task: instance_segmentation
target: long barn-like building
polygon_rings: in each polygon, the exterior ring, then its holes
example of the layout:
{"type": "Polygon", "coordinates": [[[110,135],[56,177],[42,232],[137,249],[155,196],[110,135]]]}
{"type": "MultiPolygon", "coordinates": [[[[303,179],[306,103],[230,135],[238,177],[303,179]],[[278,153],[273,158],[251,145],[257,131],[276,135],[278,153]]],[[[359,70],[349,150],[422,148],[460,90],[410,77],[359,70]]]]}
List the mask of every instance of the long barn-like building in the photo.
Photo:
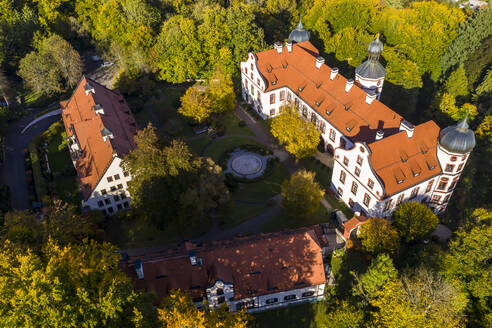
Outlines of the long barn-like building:
{"type": "Polygon", "coordinates": [[[458,124],[441,130],[433,120],[415,126],[379,101],[386,72],[378,60],[384,46],[378,38],[369,45],[369,58],[356,69],[355,79],[347,79],[340,74],[338,68],[327,66],[316,48],[309,41],[309,34],[300,23],[285,44],[275,43],[274,49],[256,53],[249,53],[247,60],[241,63],[242,97],[265,119],[278,116],[283,106],[295,106],[303,118],[312,122],[320,132],[322,146],[334,156],[334,163],[331,188],[351,209],[364,215],[387,217],[404,201],[412,200],[425,203],[437,213],[444,211],[475,143],[474,133],[468,127],[466,118],[458,124]]]}

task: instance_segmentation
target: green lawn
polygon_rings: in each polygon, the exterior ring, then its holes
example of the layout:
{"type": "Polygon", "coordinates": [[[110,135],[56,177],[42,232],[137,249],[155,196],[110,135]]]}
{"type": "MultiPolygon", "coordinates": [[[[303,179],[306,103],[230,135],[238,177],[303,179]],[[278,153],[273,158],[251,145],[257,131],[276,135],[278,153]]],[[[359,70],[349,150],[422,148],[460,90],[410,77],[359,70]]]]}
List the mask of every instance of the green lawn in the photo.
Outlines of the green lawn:
{"type": "Polygon", "coordinates": [[[314,318],[316,311],[316,303],[305,303],[303,304],[290,306],[274,310],[267,311],[253,314],[253,319],[250,325],[253,328],[306,328],[315,327],[310,323],[314,318]]]}
{"type": "Polygon", "coordinates": [[[149,123],[153,123],[153,125],[157,125],[153,121],[151,116],[149,113],[146,108],[145,108],[135,113],[137,114],[134,114],[135,119],[137,122],[139,127],[141,128],[145,128],[149,123]]]}
{"type": "Polygon", "coordinates": [[[249,204],[231,201],[230,205],[222,209],[221,214],[220,224],[222,229],[228,229],[238,225],[242,223],[263,213],[268,210],[270,206],[265,202],[261,204],[249,204]]]}
{"type": "Polygon", "coordinates": [[[338,209],[342,211],[349,219],[353,217],[354,213],[344,202],[338,200],[333,193],[329,190],[328,189],[325,195],[325,198],[330,204],[334,209],[338,209]]]}
{"type": "Polygon", "coordinates": [[[222,123],[226,128],[225,131],[225,135],[232,134],[238,134],[245,135],[254,136],[254,133],[246,126],[239,126],[239,122],[240,122],[239,118],[233,113],[235,112],[227,112],[222,115],[222,116],[218,118],[218,121],[222,123]]]}
{"type": "Polygon", "coordinates": [[[287,213],[283,212],[278,215],[267,222],[262,226],[262,232],[272,232],[279,231],[285,229],[290,229],[302,227],[311,226],[317,224],[329,222],[330,214],[321,204],[319,208],[314,214],[304,218],[298,217],[292,217],[287,215],[287,213]]]}
{"type": "Polygon", "coordinates": [[[250,138],[237,136],[229,137],[220,138],[208,147],[205,152],[204,155],[212,158],[217,163],[221,155],[227,150],[244,144],[259,145],[258,143],[254,141],[250,138]]]}
{"type": "Polygon", "coordinates": [[[327,190],[330,188],[332,171],[331,168],[325,165],[313,157],[305,158],[298,161],[306,170],[311,171],[316,173],[316,180],[323,188],[327,190]]]}
{"type": "Polygon", "coordinates": [[[199,138],[186,141],[188,145],[194,153],[199,155],[201,151],[204,147],[207,144],[212,140],[208,135],[204,134],[199,138]]]}

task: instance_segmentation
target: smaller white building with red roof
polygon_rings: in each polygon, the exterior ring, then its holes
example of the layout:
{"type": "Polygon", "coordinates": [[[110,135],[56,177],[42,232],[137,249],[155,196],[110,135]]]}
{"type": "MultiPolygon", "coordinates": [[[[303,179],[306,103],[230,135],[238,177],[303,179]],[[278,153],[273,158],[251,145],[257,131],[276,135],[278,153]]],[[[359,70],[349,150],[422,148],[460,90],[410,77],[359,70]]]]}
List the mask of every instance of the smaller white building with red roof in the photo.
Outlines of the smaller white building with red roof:
{"type": "Polygon", "coordinates": [[[62,116],[69,143],[70,156],[75,167],[82,196],[82,208],[86,210],[99,210],[109,215],[130,207],[131,198],[127,187],[131,177],[121,166],[122,158],[135,147],[134,138],[137,132],[137,124],[123,96],[116,90],[111,90],[88,78],[83,76],[69,100],[61,102],[62,116]]]}

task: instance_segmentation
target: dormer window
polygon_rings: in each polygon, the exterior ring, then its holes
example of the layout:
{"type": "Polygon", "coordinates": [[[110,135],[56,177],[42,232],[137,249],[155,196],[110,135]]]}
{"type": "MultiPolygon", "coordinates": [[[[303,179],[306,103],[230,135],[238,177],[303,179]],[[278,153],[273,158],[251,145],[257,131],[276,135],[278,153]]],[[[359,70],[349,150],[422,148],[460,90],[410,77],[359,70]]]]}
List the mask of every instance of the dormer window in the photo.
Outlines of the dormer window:
{"type": "Polygon", "coordinates": [[[95,93],[94,87],[91,84],[87,83],[84,85],[84,89],[87,96],[88,94],[92,92],[94,95],[95,93]]]}
{"type": "Polygon", "coordinates": [[[95,104],[97,105],[93,106],[93,110],[94,110],[96,114],[104,114],[104,110],[102,105],[100,104],[95,104]]]}
{"type": "Polygon", "coordinates": [[[108,128],[104,127],[101,131],[101,135],[102,135],[104,141],[106,141],[108,139],[113,139],[114,137],[112,133],[108,128]]]}

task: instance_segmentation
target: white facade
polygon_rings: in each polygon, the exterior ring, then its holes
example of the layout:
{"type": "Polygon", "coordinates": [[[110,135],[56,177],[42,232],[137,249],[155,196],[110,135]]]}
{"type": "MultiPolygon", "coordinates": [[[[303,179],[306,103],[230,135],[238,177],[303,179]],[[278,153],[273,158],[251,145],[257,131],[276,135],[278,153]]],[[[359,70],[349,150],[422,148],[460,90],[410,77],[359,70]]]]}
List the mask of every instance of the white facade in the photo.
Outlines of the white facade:
{"type": "Polygon", "coordinates": [[[82,208],[87,206],[92,210],[99,210],[106,214],[111,215],[120,210],[129,209],[131,199],[128,190],[128,182],[132,179],[128,172],[125,172],[121,166],[122,160],[118,157],[114,157],[113,160],[87,200],[82,200],[82,208]]]}
{"type": "Polygon", "coordinates": [[[382,77],[378,79],[370,79],[362,77],[356,73],[355,77],[355,81],[358,82],[365,91],[373,90],[376,91],[377,95],[377,99],[381,99],[380,98],[382,91],[384,81],[384,77],[382,77]]]}
{"type": "Polygon", "coordinates": [[[324,299],[324,294],[325,284],[323,284],[269,294],[236,300],[234,298],[234,289],[232,284],[223,282],[218,280],[215,284],[207,289],[207,300],[210,307],[215,308],[220,307],[222,303],[226,303],[232,311],[237,311],[243,309],[247,312],[256,312],[290,305],[298,303],[310,302],[315,301],[319,301],[324,299]]]}

